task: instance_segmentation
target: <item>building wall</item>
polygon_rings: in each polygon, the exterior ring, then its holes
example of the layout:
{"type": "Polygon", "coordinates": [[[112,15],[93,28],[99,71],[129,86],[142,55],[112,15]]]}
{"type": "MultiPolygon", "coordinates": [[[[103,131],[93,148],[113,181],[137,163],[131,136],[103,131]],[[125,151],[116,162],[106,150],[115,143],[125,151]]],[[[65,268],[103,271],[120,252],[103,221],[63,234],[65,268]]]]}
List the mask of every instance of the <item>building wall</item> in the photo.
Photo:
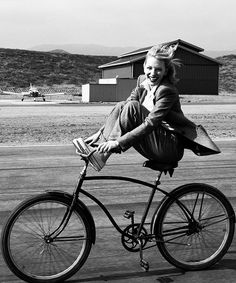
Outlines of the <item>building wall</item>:
{"type": "Polygon", "coordinates": [[[106,79],[99,79],[99,84],[116,84],[117,83],[117,79],[115,78],[108,78],[106,79]]]}
{"type": "MultiPolygon", "coordinates": [[[[196,65],[213,65],[218,67],[218,65],[217,63],[213,61],[203,57],[197,54],[189,52],[189,51],[179,48],[178,48],[175,53],[175,58],[176,58],[180,59],[183,64],[196,65]]],[[[200,52],[199,54],[201,54],[200,52]]]]}
{"type": "Polygon", "coordinates": [[[108,82],[109,83],[105,83],[104,84],[105,80],[101,80],[102,84],[90,84],[82,85],[82,102],[116,102],[120,101],[125,100],[127,99],[131,92],[135,87],[137,83],[137,79],[116,79],[116,84],[108,82]]]}
{"type": "Polygon", "coordinates": [[[144,59],[140,61],[135,63],[133,67],[133,78],[139,78],[137,77],[141,74],[143,74],[144,70],[143,72],[143,67],[144,59]]]}
{"type": "Polygon", "coordinates": [[[85,84],[87,85],[82,85],[82,102],[101,102],[99,101],[106,102],[110,102],[117,101],[116,98],[116,84],[85,84]]]}
{"type": "Polygon", "coordinates": [[[127,99],[131,92],[135,87],[137,83],[137,80],[135,79],[117,79],[116,99],[116,101],[122,101],[127,99]]]}
{"type": "Polygon", "coordinates": [[[110,78],[116,78],[114,77],[119,76],[119,78],[131,78],[133,77],[132,66],[133,65],[125,65],[123,66],[119,66],[108,68],[102,70],[102,77],[103,79],[110,78]]]}
{"type": "Polygon", "coordinates": [[[90,84],[84,84],[86,85],[82,85],[82,102],[89,102],[90,100],[90,84]]]}
{"type": "Polygon", "coordinates": [[[179,79],[177,86],[178,89],[181,94],[204,94],[213,95],[211,94],[218,95],[218,83],[219,65],[215,62],[209,60],[205,58],[180,49],[180,50],[176,52],[176,58],[180,59],[183,65],[179,68],[177,68],[177,76],[179,79]]]}

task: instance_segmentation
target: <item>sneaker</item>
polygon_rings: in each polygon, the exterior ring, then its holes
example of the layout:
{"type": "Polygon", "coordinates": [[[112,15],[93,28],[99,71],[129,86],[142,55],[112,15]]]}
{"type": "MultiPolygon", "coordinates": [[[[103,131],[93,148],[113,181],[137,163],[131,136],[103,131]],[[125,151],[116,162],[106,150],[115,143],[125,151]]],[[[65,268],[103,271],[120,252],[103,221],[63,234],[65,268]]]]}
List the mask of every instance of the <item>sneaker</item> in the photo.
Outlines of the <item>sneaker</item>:
{"type": "Polygon", "coordinates": [[[94,147],[92,147],[85,143],[82,138],[78,138],[78,139],[73,140],[74,145],[76,146],[77,150],[83,154],[87,154],[86,155],[94,151],[95,152],[91,155],[90,156],[88,159],[92,167],[97,171],[99,171],[104,167],[107,160],[111,153],[100,153],[94,150],[94,147]]]}

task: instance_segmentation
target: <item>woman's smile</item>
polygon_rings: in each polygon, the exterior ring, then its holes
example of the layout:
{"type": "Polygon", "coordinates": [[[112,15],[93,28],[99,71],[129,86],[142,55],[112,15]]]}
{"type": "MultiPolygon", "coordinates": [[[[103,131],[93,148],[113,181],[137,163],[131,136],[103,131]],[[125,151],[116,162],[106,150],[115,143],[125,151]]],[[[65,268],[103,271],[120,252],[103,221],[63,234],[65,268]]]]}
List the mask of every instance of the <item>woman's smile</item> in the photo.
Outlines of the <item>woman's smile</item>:
{"type": "Polygon", "coordinates": [[[146,61],[144,65],[144,72],[148,81],[151,85],[156,85],[160,83],[166,72],[166,70],[164,62],[157,59],[153,57],[149,57],[146,61]]]}

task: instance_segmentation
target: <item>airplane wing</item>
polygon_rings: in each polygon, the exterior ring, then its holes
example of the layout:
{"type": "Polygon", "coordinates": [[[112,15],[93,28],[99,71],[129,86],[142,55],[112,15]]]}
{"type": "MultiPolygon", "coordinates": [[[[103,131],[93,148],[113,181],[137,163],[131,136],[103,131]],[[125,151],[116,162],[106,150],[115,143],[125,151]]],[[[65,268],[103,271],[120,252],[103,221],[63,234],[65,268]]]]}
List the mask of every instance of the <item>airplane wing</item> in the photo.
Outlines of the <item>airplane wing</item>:
{"type": "Polygon", "coordinates": [[[46,93],[36,90],[35,93],[31,91],[22,92],[6,91],[1,90],[1,93],[7,95],[15,95],[21,99],[23,101],[25,97],[30,97],[34,98],[34,101],[36,98],[40,98],[41,97],[45,102],[45,97],[49,97],[50,98],[51,96],[62,95],[66,93],[62,92],[55,92],[49,93],[51,92],[44,92],[46,93]]]}
{"type": "Polygon", "coordinates": [[[29,97],[30,93],[31,92],[22,92],[17,94],[27,96],[28,95],[29,97]]]}
{"type": "Polygon", "coordinates": [[[60,92],[56,93],[52,92],[54,93],[41,93],[41,95],[48,96],[60,95],[64,95],[65,93],[64,92],[60,92]]]}
{"type": "Polygon", "coordinates": [[[9,91],[2,91],[3,94],[10,95],[19,95],[22,93],[18,93],[9,91]]]}

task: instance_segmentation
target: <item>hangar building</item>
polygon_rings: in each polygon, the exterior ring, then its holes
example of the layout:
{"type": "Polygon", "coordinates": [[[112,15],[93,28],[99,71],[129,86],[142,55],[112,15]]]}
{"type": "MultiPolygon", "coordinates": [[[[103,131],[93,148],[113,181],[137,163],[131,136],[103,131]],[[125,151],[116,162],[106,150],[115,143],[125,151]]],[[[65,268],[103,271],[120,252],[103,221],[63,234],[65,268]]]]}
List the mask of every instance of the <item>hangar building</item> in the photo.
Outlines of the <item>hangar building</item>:
{"type": "MultiPolygon", "coordinates": [[[[149,46],[120,55],[116,60],[103,65],[99,66],[102,72],[102,79],[100,79],[98,84],[88,84],[82,86],[82,101],[86,102],[99,101],[120,101],[126,99],[136,84],[137,77],[141,74],[143,74],[143,65],[146,54],[152,46],[149,46]]],[[[204,49],[180,39],[166,43],[164,44],[172,45],[177,44],[177,48],[175,54],[175,58],[179,58],[182,64],[181,68],[177,68],[177,76],[179,79],[177,86],[180,94],[190,94],[213,95],[217,95],[218,93],[219,68],[221,64],[219,61],[203,54],[204,49]]]]}

